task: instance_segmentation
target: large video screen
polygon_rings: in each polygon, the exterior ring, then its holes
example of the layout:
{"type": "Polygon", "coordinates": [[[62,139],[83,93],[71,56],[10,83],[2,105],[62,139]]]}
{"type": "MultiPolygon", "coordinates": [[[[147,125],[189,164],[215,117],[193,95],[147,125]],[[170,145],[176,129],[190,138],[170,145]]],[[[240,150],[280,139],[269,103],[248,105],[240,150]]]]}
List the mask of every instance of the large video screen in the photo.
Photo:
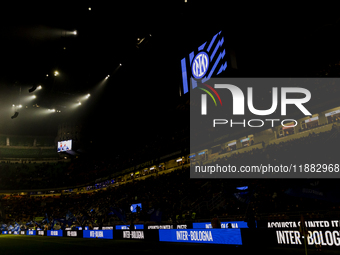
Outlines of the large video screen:
{"type": "Polygon", "coordinates": [[[57,152],[64,152],[72,149],[72,140],[67,140],[65,141],[59,141],[58,144],[57,152]]]}
{"type": "Polygon", "coordinates": [[[224,43],[224,37],[221,30],[207,41],[202,44],[196,49],[195,49],[185,57],[181,59],[182,86],[183,90],[183,95],[190,91],[189,90],[197,87],[197,81],[204,83],[212,77],[216,77],[227,68],[227,61],[226,50],[224,43]],[[189,88],[190,79],[192,83],[192,88],[189,88]]]}

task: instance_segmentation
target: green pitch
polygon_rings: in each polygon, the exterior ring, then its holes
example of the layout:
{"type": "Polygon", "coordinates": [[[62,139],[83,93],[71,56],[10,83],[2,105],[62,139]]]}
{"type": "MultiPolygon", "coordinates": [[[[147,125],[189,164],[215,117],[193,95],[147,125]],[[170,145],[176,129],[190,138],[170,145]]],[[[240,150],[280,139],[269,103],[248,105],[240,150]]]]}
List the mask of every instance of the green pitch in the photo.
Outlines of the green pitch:
{"type": "MultiPolygon", "coordinates": [[[[94,255],[119,254],[128,255],[141,255],[145,254],[150,255],[196,255],[200,254],[205,255],[210,255],[214,253],[228,254],[233,255],[254,254],[258,253],[262,255],[284,255],[288,254],[293,255],[298,254],[305,255],[303,247],[290,249],[281,247],[277,248],[255,247],[251,247],[247,248],[224,245],[198,244],[177,243],[163,242],[152,242],[128,240],[108,240],[98,239],[76,238],[56,237],[0,235],[0,255],[6,255],[10,254],[17,255],[35,255],[39,254],[48,255],[85,255],[89,254],[94,255]]],[[[323,249],[322,252],[317,252],[312,248],[308,248],[308,255],[319,254],[339,254],[339,250],[329,250],[323,249]]]]}

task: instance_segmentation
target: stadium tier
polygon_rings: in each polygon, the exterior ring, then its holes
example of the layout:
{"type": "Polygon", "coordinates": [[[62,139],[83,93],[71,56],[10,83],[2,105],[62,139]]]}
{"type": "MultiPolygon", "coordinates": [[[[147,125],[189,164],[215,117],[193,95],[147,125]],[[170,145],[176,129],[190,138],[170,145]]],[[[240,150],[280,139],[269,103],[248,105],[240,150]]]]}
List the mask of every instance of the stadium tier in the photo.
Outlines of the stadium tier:
{"type": "MultiPolygon", "coordinates": [[[[15,187],[31,187],[26,191],[21,188],[16,192],[3,192],[1,201],[2,217],[7,221],[31,222],[36,216],[42,220],[48,217],[49,221],[65,218],[70,211],[80,227],[90,219],[96,219],[97,226],[101,226],[126,222],[133,216],[136,222],[149,223],[161,222],[181,224],[186,224],[209,219],[216,213],[221,219],[248,221],[253,217],[275,221],[282,220],[294,220],[304,213],[309,219],[332,218],[339,210],[336,180],[295,180],[273,179],[269,182],[264,179],[241,179],[191,180],[189,176],[189,164],[203,164],[210,159],[193,160],[188,157],[175,158],[160,165],[135,171],[108,179],[111,169],[109,164],[104,162],[85,160],[52,164],[1,164],[1,187],[9,189],[15,187]],[[134,204],[141,204],[140,211],[135,215],[129,208],[134,204]]],[[[340,140],[339,132],[337,128],[331,130],[271,144],[264,147],[249,145],[249,150],[238,153],[228,152],[213,159],[214,163],[238,165],[246,160],[252,164],[282,164],[289,158],[291,162],[299,163],[309,158],[322,158],[317,148],[322,148],[328,158],[336,158],[337,151],[333,148],[340,140]]]]}
{"type": "Polygon", "coordinates": [[[28,161],[40,159],[49,158],[57,159],[58,157],[54,147],[52,148],[16,148],[0,147],[0,159],[24,160],[28,161]]]}
{"type": "Polygon", "coordinates": [[[0,146],[7,146],[36,147],[54,147],[55,145],[55,139],[54,137],[46,136],[21,136],[7,135],[1,134],[0,137],[0,146]]]}
{"type": "Polygon", "coordinates": [[[35,136],[37,137],[29,136],[20,136],[4,135],[0,135],[0,162],[19,162],[44,161],[58,160],[59,156],[56,151],[55,145],[53,137],[35,136]]]}

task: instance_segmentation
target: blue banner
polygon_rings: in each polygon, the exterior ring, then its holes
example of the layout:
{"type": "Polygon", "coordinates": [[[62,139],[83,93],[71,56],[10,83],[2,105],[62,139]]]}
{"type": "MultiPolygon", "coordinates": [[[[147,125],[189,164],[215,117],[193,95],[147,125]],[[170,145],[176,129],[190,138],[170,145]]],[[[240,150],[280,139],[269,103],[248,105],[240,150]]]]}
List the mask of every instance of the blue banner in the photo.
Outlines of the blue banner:
{"type": "Polygon", "coordinates": [[[13,229],[13,231],[19,231],[20,230],[20,226],[16,221],[13,229]]]}
{"type": "Polygon", "coordinates": [[[199,243],[221,244],[238,245],[242,245],[241,233],[240,229],[192,229],[187,230],[181,229],[183,230],[171,229],[159,229],[159,241],[172,242],[176,242],[199,243]]]}
{"type": "Polygon", "coordinates": [[[7,229],[7,224],[2,224],[0,228],[1,231],[5,231],[6,227],[7,229]]]}

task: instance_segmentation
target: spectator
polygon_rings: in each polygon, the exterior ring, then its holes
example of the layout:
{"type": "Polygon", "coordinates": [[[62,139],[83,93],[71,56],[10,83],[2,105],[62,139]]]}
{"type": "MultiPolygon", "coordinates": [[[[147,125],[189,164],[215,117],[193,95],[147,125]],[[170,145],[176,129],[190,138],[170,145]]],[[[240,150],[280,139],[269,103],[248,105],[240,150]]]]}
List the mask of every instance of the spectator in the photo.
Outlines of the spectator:
{"type": "Polygon", "coordinates": [[[55,226],[52,228],[55,230],[60,230],[61,228],[60,224],[58,221],[55,226]]]}
{"type": "Polygon", "coordinates": [[[212,228],[221,228],[221,223],[217,215],[218,214],[215,214],[211,221],[211,224],[212,228]]]}
{"type": "Polygon", "coordinates": [[[134,220],[132,216],[131,218],[130,224],[129,229],[130,230],[134,230],[135,228],[134,220]]]}

